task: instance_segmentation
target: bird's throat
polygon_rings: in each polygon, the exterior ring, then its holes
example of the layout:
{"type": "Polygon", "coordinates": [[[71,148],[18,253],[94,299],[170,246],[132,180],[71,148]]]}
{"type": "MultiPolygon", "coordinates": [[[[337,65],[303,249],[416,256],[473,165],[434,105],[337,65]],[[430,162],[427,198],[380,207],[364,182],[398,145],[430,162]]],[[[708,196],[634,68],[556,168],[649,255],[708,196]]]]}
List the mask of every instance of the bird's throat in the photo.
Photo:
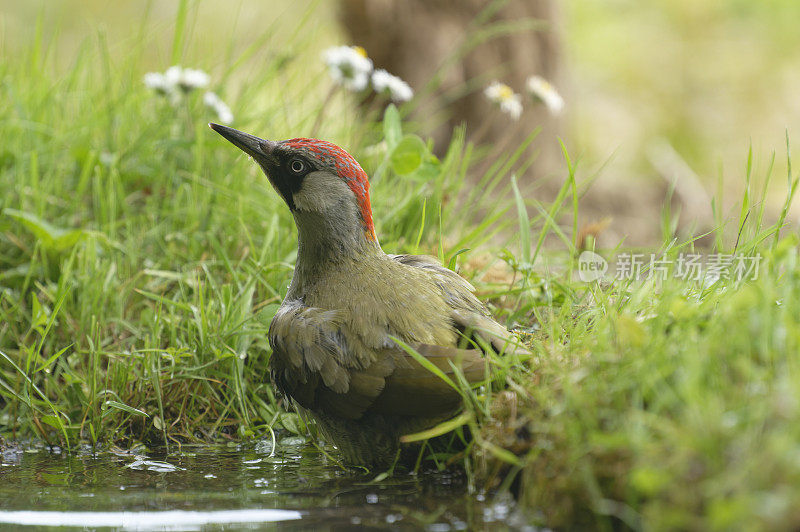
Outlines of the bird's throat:
{"type": "Polygon", "coordinates": [[[310,281],[316,281],[328,271],[338,270],[342,265],[367,260],[383,253],[373,231],[367,231],[359,220],[348,220],[348,224],[331,216],[300,211],[293,211],[298,233],[298,253],[292,287],[299,289],[310,281]]]}

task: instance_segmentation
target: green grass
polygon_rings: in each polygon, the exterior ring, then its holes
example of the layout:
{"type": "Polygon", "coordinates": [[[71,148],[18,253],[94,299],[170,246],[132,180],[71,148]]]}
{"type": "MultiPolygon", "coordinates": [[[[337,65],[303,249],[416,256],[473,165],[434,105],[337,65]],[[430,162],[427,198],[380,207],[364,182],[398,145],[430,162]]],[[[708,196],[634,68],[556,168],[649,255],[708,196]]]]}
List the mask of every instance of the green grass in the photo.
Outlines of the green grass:
{"type": "MultiPolygon", "coordinates": [[[[354,100],[338,93],[322,124],[323,134],[350,149],[370,173],[377,230],[385,251],[437,253],[445,264],[462,267],[501,321],[521,327],[534,350],[532,358],[494,357],[498,387],[465,391],[466,414],[424,437],[444,433],[419,456],[425,464],[464,466],[474,482],[513,488],[538,521],[549,526],[680,528],[796,528],[800,523],[799,403],[800,276],[797,229],[782,227],[798,185],[789,165],[785,207],[776,225],[764,223],[763,197],[769,178],[744,169],[748,190],[730,221],[719,210],[714,252],[763,257],[757,281],[688,282],[670,276],[664,281],[582,283],[576,279],[578,200],[590,183],[565,153],[564,183],[553,204],[541,204],[513,180],[531,163],[522,156],[533,135],[497,161],[481,161],[483,150],[466,145],[458,130],[441,160],[404,128],[399,112],[357,114],[354,100]],[[508,264],[509,276],[490,282],[482,274],[497,262],[508,264]],[[521,235],[496,252],[498,238],[517,227],[521,235]],[[724,223],[738,228],[733,242],[724,223]],[[486,173],[472,175],[478,161],[486,173]]],[[[278,428],[305,435],[306,425],[278,401],[269,383],[266,330],[290,280],[296,247],[292,219],[257,168],[204,125],[213,118],[195,93],[177,107],[149,92],[140,81],[147,69],[147,38],[136,42],[123,57],[112,60],[102,38],[88,41],[65,70],[41,39],[0,65],[0,354],[0,434],[9,439],[36,437],[55,444],[211,441],[268,436],[278,428]]],[[[294,41],[279,43],[310,61],[261,52],[275,49],[268,32],[245,53],[268,59],[255,62],[228,60],[216,65],[213,86],[233,107],[236,127],[273,139],[307,134],[319,115],[327,90],[325,72],[305,40],[302,19],[294,41]]],[[[694,239],[675,235],[675,214],[664,208],[662,252],[670,259],[694,250],[694,239]]],[[[187,66],[210,67],[181,53],[188,47],[185,27],[178,23],[171,54],[187,66]]],[[[601,251],[608,259],[621,250],[601,251]]]]}
{"type": "MultiPolygon", "coordinates": [[[[293,220],[259,169],[205,125],[216,117],[203,107],[201,94],[190,94],[175,106],[143,85],[149,43],[145,40],[132,43],[129,53],[112,61],[104,39],[88,39],[66,70],[39,35],[27,51],[0,65],[0,129],[5,140],[0,157],[0,431],[7,438],[37,437],[66,446],[78,442],[174,442],[264,435],[279,427],[305,433],[301,420],[280,408],[269,383],[266,331],[291,278],[296,248],[293,220]]],[[[504,211],[476,192],[467,203],[486,216],[478,223],[466,225],[452,210],[475,155],[458,131],[441,159],[434,158],[423,141],[402,131],[401,114],[391,107],[385,122],[374,108],[361,117],[354,98],[340,92],[327,104],[322,133],[351,150],[371,174],[376,226],[386,251],[439,253],[444,262],[455,265],[459,252],[478,246],[508,224],[497,220],[504,211]]],[[[309,133],[321,112],[329,81],[317,50],[307,50],[302,16],[293,41],[279,40],[281,49],[297,50],[295,60],[274,53],[276,42],[269,32],[234,59],[217,65],[211,88],[225,96],[237,116],[233,126],[276,140],[309,133]],[[247,62],[248,57],[265,55],[267,61],[247,62]],[[296,62],[311,57],[308,69],[296,62]]],[[[525,164],[519,151],[497,162],[483,177],[482,185],[504,187],[509,173],[525,164]]],[[[185,14],[177,18],[172,58],[188,66],[207,67],[180,56],[187,31],[185,14]]]]}
{"type": "MultiPolygon", "coordinates": [[[[659,253],[672,263],[663,279],[583,283],[572,281],[569,271],[547,276],[556,305],[527,308],[523,297],[515,312],[537,317],[532,340],[536,356],[521,367],[502,357],[496,361],[509,391],[495,397],[474,395],[472,431],[476,433],[467,462],[485,482],[515,488],[523,505],[536,512],[538,522],[547,526],[612,529],[622,524],[631,528],[708,530],[753,529],[794,529],[800,522],[800,464],[797,460],[800,420],[800,275],[797,230],[784,227],[784,215],[771,227],[763,224],[762,198],[744,195],[739,216],[728,220],[739,228],[736,242],[724,242],[724,226],[716,228],[718,247],[705,252],[740,257],[761,257],[756,279],[684,280],[676,269],[681,253],[695,253],[694,238],[682,240],[672,233],[671,215],[666,209],[663,218],[666,238],[659,253]]],[[[799,186],[787,161],[786,213],[799,186]]],[[[748,184],[755,184],[749,157],[744,174],[748,184]]],[[[759,187],[765,189],[770,176],[766,175],[759,187]]]]}

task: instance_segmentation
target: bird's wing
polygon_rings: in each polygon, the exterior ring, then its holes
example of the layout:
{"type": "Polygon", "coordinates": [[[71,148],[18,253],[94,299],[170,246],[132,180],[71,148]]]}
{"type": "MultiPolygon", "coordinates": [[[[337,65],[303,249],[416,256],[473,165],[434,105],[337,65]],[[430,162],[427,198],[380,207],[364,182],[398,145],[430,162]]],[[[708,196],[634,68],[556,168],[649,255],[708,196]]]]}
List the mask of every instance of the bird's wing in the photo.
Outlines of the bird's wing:
{"type": "Polygon", "coordinates": [[[429,271],[437,285],[443,293],[451,310],[451,317],[456,328],[467,338],[474,339],[479,338],[478,344],[490,345],[498,353],[530,354],[530,352],[522,343],[517,336],[495,321],[482,303],[474,295],[474,288],[471,284],[456,273],[444,267],[433,257],[421,255],[389,255],[395,260],[403,264],[429,271]]]}
{"type": "MultiPolygon", "coordinates": [[[[309,307],[297,300],[284,302],[271,323],[269,337],[273,352],[273,377],[278,387],[308,409],[355,420],[370,412],[387,415],[429,416],[436,417],[451,413],[460,405],[461,397],[455,389],[387,338],[386,346],[376,349],[366,345],[343,325],[346,317],[342,312],[309,307]],[[361,353],[361,357],[352,356],[353,352],[361,353]]],[[[432,256],[392,255],[399,263],[429,271],[449,306],[454,327],[481,347],[488,346],[498,353],[529,353],[517,337],[492,319],[485,307],[474,295],[472,285],[454,272],[443,267],[432,256]]],[[[469,383],[481,382],[486,376],[486,360],[479,349],[463,348],[472,346],[441,346],[417,343],[410,346],[453,380],[457,367],[469,383]]]]}
{"type": "Polygon", "coordinates": [[[271,322],[268,335],[273,352],[271,363],[274,372],[288,371],[292,379],[283,380],[279,374],[277,383],[288,392],[296,385],[320,380],[329,388],[342,394],[349,389],[349,377],[347,370],[350,364],[341,330],[343,317],[340,312],[305,306],[301,300],[284,301],[271,322]]]}
{"type": "MultiPolygon", "coordinates": [[[[441,377],[422,365],[413,357],[403,351],[394,353],[396,367],[392,374],[385,378],[385,386],[369,408],[369,412],[386,415],[424,417],[435,418],[452,414],[461,406],[462,400],[460,393],[441,377]]],[[[458,370],[470,384],[486,381],[488,373],[487,360],[479,350],[421,344],[410,346],[437,368],[452,382],[457,380],[455,376],[458,370]]]]}
{"type": "MultiPolygon", "coordinates": [[[[386,347],[375,351],[371,362],[360,365],[347,356],[348,344],[357,340],[347,336],[342,327],[341,317],[338,313],[305,306],[299,301],[284,303],[271,323],[269,337],[273,352],[271,366],[274,383],[302,406],[311,410],[350,419],[358,419],[368,412],[386,415],[436,417],[452,413],[461,403],[461,396],[453,387],[418,362],[414,357],[398,346],[386,347]]],[[[458,369],[470,384],[483,380],[486,373],[485,360],[478,350],[420,344],[413,344],[412,348],[453,380],[458,369]]]]}

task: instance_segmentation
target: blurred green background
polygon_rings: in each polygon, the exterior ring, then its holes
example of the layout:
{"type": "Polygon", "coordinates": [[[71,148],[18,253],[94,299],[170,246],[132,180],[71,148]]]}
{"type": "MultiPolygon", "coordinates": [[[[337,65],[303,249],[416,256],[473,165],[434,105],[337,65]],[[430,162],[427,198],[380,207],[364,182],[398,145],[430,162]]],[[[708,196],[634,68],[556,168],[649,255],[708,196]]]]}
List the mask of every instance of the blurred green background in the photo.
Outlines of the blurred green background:
{"type": "MultiPolygon", "coordinates": [[[[699,177],[709,196],[718,193],[718,180],[722,179],[723,202],[728,208],[743,191],[747,151],[752,142],[758,175],[763,176],[773,152],[777,154],[768,212],[778,209],[786,188],[785,133],[794,142],[800,120],[797,90],[800,74],[800,35],[796,29],[800,14],[800,3],[789,0],[744,1],[738,0],[611,0],[580,0],[567,2],[564,34],[568,49],[566,62],[569,73],[570,139],[593,163],[612,157],[598,185],[613,188],[627,182],[641,195],[645,186],[658,186],[652,150],[665,140],[699,177]]],[[[794,208],[792,219],[796,221],[799,212],[794,208]]]]}
{"type": "MultiPolygon", "coordinates": [[[[768,218],[779,210],[785,191],[785,133],[792,140],[798,130],[800,65],[799,3],[791,0],[573,0],[557,3],[553,23],[563,51],[556,84],[568,103],[559,129],[545,131],[537,141],[547,148],[557,147],[556,135],[561,135],[587,175],[603,169],[582,205],[585,224],[606,217],[614,218],[602,243],[613,246],[625,237],[630,245],[660,240],[656,210],[660,209],[671,183],[677,178],[676,195],[684,224],[697,223],[700,229],[713,223],[709,197],[721,197],[721,218],[733,213],[744,187],[747,153],[751,143],[754,151],[754,183],[763,178],[773,153],[777,154],[767,208],[768,218]]],[[[267,125],[270,117],[258,115],[263,101],[279,98],[298,114],[296,124],[303,120],[303,107],[322,100],[329,86],[319,54],[327,46],[349,42],[337,16],[340,6],[337,1],[237,1],[209,0],[190,2],[188,31],[178,51],[173,46],[173,32],[179,1],[81,1],[23,2],[4,0],[0,4],[3,55],[8,56],[30,47],[38,30],[53,44],[52,51],[62,69],[70,69],[86,41],[105,39],[112,62],[143,42],[149,43],[144,58],[150,70],[163,70],[179,57],[184,65],[205,68],[217,80],[230,60],[243,63],[226,86],[238,119],[267,125]],[[280,56],[302,67],[286,69],[280,83],[262,89],[251,101],[236,100],[237,88],[248,84],[248,67],[280,56]],[[267,50],[247,53],[269,38],[267,50]]],[[[286,137],[298,134],[289,116],[285,129],[269,133],[286,137]]],[[[564,171],[556,166],[551,173],[562,180],[564,171]]],[[[799,211],[795,208],[788,218],[796,222],[799,211]]],[[[337,135],[323,127],[321,134],[337,135]]]]}

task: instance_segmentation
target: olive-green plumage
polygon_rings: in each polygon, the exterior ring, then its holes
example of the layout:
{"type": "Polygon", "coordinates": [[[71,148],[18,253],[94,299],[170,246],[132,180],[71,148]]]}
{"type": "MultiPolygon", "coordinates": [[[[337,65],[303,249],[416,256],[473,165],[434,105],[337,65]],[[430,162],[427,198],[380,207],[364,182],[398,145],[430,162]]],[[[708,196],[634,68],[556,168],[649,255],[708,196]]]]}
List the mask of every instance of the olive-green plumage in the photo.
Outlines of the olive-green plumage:
{"type": "Polygon", "coordinates": [[[314,139],[293,139],[276,143],[212,123],[210,127],[254,158],[292,211],[298,230],[298,256],[292,283],[269,328],[269,340],[273,353],[270,363],[274,385],[315,418],[324,436],[336,445],[349,463],[376,466],[385,465],[395,458],[400,435],[425,429],[455,414],[461,405],[459,393],[419,363],[394,341],[394,337],[416,350],[443,371],[452,375],[455,364],[471,383],[484,380],[488,368],[480,350],[469,348],[463,337],[475,336],[498,352],[521,348],[506,329],[493,321],[468,282],[430,257],[385,254],[378,244],[373,228],[366,174],[350,155],[331,143],[314,139]]]}

